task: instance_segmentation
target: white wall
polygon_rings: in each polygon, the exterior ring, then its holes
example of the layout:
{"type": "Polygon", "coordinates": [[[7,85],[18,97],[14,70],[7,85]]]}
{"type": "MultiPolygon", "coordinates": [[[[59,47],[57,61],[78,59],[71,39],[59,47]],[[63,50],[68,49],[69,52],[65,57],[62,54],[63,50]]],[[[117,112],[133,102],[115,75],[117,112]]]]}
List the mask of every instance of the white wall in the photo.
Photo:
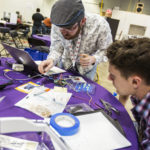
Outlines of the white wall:
{"type": "MultiPolygon", "coordinates": [[[[96,2],[100,0],[82,0],[86,11],[89,12],[100,14],[100,9],[98,5],[98,2],[96,2]]],[[[55,0],[43,0],[43,2],[42,7],[44,8],[43,11],[44,15],[45,13],[45,16],[49,16],[50,14],[52,5],[57,1],[55,0]]]]}
{"type": "Polygon", "coordinates": [[[99,2],[96,0],[82,0],[85,7],[85,10],[88,12],[100,14],[99,2]]]}
{"type": "Polygon", "coordinates": [[[116,39],[118,39],[120,33],[122,32],[121,38],[120,38],[121,40],[124,35],[128,35],[128,31],[129,31],[130,24],[142,26],[146,27],[145,35],[143,36],[148,37],[150,37],[150,17],[149,15],[139,14],[134,13],[125,11],[114,10],[112,16],[112,18],[120,20],[120,21],[117,32],[116,39]]]}
{"type": "Polygon", "coordinates": [[[53,4],[54,4],[56,0],[43,0],[42,8],[41,8],[43,11],[43,15],[47,17],[50,17],[51,8],[53,4]]]}
{"type": "MultiPolygon", "coordinates": [[[[0,18],[4,17],[3,16],[3,13],[4,11],[16,13],[14,12],[19,11],[22,15],[24,19],[24,20],[28,21],[32,21],[32,14],[35,13],[37,7],[41,9],[41,13],[45,16],[49,17],[50,15],[51,8],[53,4],[54,4],[56,0],[0,0],[0,18]]],[[[95,13],[99,13],[100,11],[98,5],[98,0],[83,0],[83,3],[85,7],[86,11],[92,12],[95,13]]]]}
{"type": "Polygon", "coordinates": [[[11,12],[15,13],[16,11],[20,11],[20,12],[25,20],[27,21],[31,21],[32,19],[31,17],[34,12],[36,12],[36,8],[39,8],[37,7],[41,8],[41,11],[43,11],[41,7],[43,3],[43,0],[0,0],[0,18],[4,17],[3,16],[3,12],[5,11],[7,12],[11,12]]]}

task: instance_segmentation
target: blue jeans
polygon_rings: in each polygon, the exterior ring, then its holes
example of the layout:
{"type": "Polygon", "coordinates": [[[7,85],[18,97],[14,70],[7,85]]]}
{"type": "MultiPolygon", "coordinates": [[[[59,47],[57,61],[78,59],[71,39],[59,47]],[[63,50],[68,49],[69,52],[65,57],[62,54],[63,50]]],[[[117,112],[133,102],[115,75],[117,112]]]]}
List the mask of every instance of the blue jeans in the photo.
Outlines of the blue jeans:
{"type": "Polygon", "coordinates": [[[83,75],[84,76],[85,76],[89,79],[93,81],[96,73],[97,65],[94,65],[94,66],[90,71],[83,75]]]}
{"type": "MultiPolygon", "coordinates": [[[[93,81],[96,73],[97,65],[98,64],[95,64],[92,69],[88,72],[82,75],[93,81]]],[[[64,69],[64,66],[61,60],[58,65],[60,68],[64,69]]]]}
{"type": "Polygon", "coordinates": [[[32,35],[37,34],[42,34],[42,26],[34,26],[33,24],[32,31],[32,35]]]}

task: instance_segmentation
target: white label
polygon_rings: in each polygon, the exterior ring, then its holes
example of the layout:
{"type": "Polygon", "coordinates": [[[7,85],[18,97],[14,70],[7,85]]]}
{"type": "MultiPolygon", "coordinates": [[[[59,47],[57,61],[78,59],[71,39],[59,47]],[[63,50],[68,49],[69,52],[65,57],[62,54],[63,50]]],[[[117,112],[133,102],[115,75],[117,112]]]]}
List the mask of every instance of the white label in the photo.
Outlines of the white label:
{"type": "Polygon", "coordinates": [[[27,140],[16,138],[4,135],[0,135],[0,147],[9,148],[13,150],[36,150],[38,146],[38,142],[35,142],[27,140]]]}

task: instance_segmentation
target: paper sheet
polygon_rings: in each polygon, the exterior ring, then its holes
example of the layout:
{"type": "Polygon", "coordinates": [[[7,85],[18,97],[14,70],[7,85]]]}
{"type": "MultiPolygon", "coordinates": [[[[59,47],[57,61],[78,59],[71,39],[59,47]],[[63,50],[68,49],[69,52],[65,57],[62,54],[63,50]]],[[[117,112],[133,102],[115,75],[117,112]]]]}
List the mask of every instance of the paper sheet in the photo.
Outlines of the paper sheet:
{"type": "MultiPolygon", "coordinates": [[[[66,72],[66,71],[58,67],[54,66],[53,66],[49,71],[45,73],[45,75],[49,75],[47,76],[54,74],[58,74],[66,72]]],[[[35,61],[35,62],[38,66],[42,61],[35,61]]]]}
{"type": "Polygon", "coordinates": [[[49,117],[51,115],[56,114],[54,113],[59,113],[63,112],[64,109],[70,98],[72,94],[72,93],[55,92],[52,90],[43,93],[37,96],[34,94],[36,94],[42,91],[38,88],[34,88],[27,96],[17,103],[16,102],[16,106],[18,106],[33,112],[38,115],[44,118],[49,117]]]}
{"type": "Polygon", "coordinates": [[[77,116],[77,117],[80,121],[80,129],[78,133],[72,136],[63,136],[63,138],[72,149],[73,150],[110,150],[117,149],[125,147],[131,146],[131,143],[123,136],[101,112],[97,112],[99,113],[92,113],[87,115],[77,116]]]}
{"type": "Polygon", "coordinates": [[[24,93],[29,93],[36,87],[41,86],[33,82],[28,82],[15,88],[17,90],[24,93]]]}

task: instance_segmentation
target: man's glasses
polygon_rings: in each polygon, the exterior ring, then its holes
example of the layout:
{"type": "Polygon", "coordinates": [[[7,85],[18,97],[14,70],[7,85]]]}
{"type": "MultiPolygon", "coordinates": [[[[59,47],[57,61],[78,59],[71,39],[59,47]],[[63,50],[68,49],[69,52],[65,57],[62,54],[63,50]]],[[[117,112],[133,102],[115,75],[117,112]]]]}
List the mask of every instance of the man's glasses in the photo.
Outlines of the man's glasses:
{"type": "Polygon", "coordinates": [[[60,27],[60,30],[63,31],[71,32],[75,30],[78,26],[78,23],[76,23],[72,26],[63,28],[64,27],[60,27]]]}

